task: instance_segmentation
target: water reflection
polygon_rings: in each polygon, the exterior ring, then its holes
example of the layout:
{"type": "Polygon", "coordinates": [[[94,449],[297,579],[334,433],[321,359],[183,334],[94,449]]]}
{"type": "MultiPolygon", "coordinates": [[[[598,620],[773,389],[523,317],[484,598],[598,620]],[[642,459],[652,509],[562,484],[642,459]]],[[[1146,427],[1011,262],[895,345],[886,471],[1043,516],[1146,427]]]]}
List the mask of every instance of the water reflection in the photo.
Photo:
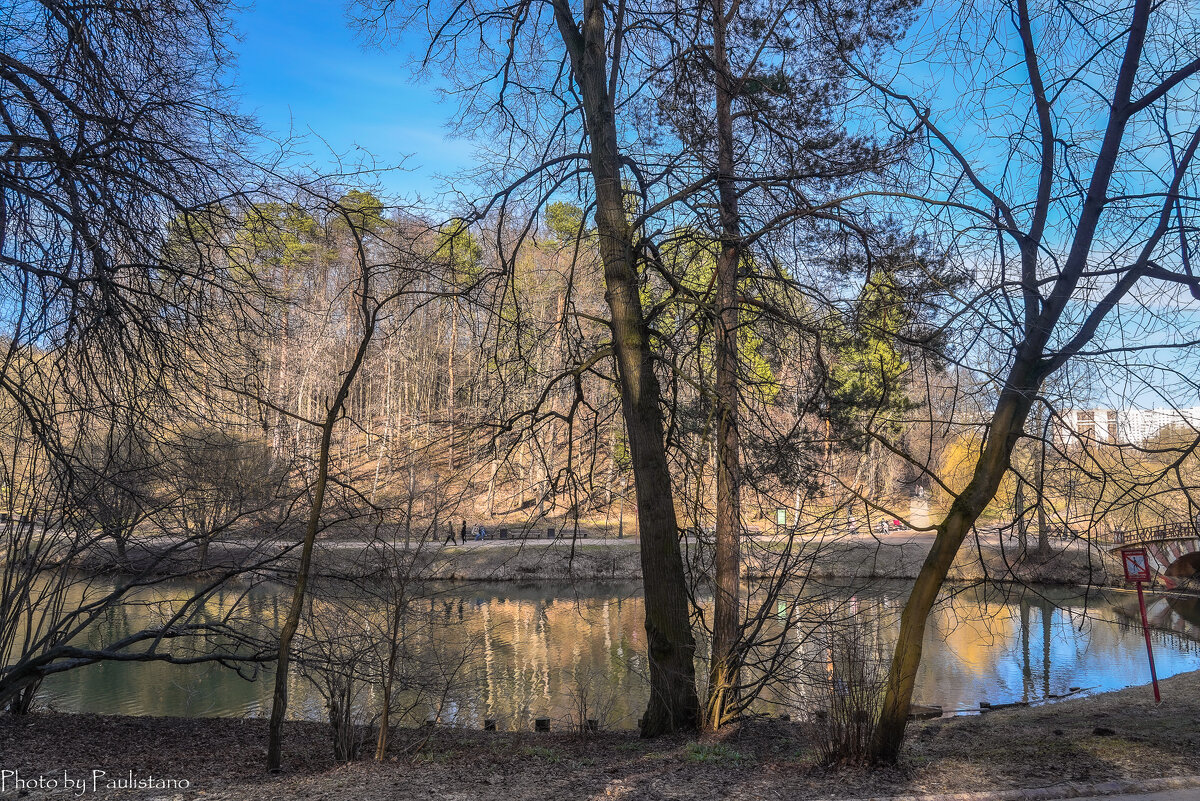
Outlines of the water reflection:
{"type": "MultiPolygon", "coordinates": [[[[973,708],[982,700],[998,703],[1042,701],[1070,693],[1075,687],[1088,691],[1105,691],[1151,681],[1141,629],[1136,617],[1136,596],[1132,596],[1134,618],[1129,617],[1129,593],[1079,595],[1062,588],[1040,588],[1006,596],[995,590],[970,593],[982,601],[967,600],[965,611],[979,610],[979,622],[967,622],[966,629],[980,630],[959,638],[946,637],[948,647],[934,649],[923,665],[918,682],[919,695],[952,708],[973,708]],[[963,664],[963,654],[976,656],[969,668],[963,664]]],[[[1188,633],[1163,630],[1154,635],[1159,677],[1165,677],[1200,667],[1196,641],[1188,633]]],[[[958,623],[954,608],[944,608],[935,613],[935,621],[942,626],[958,623]]]]}
{"type": "MultiPolygon", "coordinates": [[[[407,710],[408,723],[436,715],[447,724],[478,726],[485,719],[498,719],[503,728],[530,728],[534,717],[549,716],[561,724],[587,716],[611,727],[633,727],[646,702],[642,598],[636,585],[457,585],[426,588],[429,595],[414,603],[427,624],[406,633],[415,651],[455,654],[460,663],[437,702],[424,698],[407,710]]],[[[1150,680],[1135,604],[1128,594],[1084,596],[1058,587],[1011,592],[978,587],[956,590],[939,603],[931,617],[914,700],[952,710],[976,709],[980,703],[1038,702],[1081,688],[1100,692],[1150,680]]],[[[50,677],[43,686],[43,701],[60,710],[153,715],[264,715],[269,711],[270,671],[259,672],[257,681],[246,681],[221,668],[110,662],[50,677]]],[[[813,588],[773,604],[773,623],[791,650],[782,668],[798,672],[766,691],[764,706],[797,704],[806,693],[798,673],[815,665],[833,675],[828,639],[819,635],[852,625],[867,654],[888,655],[907,584],[887,583],[869,588],[813,588]],[[818,612],[841,621],[837,626],[808,626],[782,632],[786,620],[813,620],[818,612]]],[[[1194,637],[1200,633],[1200,606],[1193,600],[1155,598],[1150,602],[1159,677],[1199,668],[1194,637]]],[[[214,596],[215,608],[233,604],[244,591],[247,615],[276,626],[285,612],[277,588],[263,586],[214,596]]],[[[322,698],[305,678],[293,680],[290,712],[297,717],[325,719],[322,698]]],[[[153,606],[141,605],[114,612],[92,636],[100,641],[142,625],[153,606]]],[[[158,592],[185,594],[183,586],[158,592]]]]}

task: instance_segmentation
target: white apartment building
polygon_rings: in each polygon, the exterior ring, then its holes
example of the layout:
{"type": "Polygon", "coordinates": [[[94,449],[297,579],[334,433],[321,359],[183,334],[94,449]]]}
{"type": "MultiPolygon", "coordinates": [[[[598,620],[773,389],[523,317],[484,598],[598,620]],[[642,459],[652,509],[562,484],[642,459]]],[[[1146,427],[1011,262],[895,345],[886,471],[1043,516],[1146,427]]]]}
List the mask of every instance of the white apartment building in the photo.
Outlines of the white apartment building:
{"type": "Polygon", "coordinates": [[[1118,414],[1116,410],[1099,408],[1083,410],[1071,409],[1063,411],[1058,433],[1060,441],[1080,440],[1085,443],[1111,443],[1117,440],[1119,433],[1118,414]]]}
{"type": "Polygon", "coordinates": [[[1057,428],[1056,435],[1059,441],[1065,444],[1071,441],[1086,443],[1114,443],[1142,445],[1167,426],[1178,425],[1200,430],[1200,406],[1183,409],[1166,408],[1152,409],[1125,409],[1117,410],[1105,408],[1064,410],[1057,428]]]}

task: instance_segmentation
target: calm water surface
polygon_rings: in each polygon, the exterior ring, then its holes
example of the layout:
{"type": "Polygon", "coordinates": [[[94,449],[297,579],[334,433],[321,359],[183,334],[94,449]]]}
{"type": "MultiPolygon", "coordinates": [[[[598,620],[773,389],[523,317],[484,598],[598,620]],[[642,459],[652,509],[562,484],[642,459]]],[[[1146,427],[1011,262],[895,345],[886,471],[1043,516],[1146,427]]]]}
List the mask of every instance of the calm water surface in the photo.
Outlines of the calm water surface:
{"type": "MultiPolygon", "coordinates": [[[[638,587],[617,584],[539,585],[488,584],[429,587],[429,597],[415,601],[405,641],[410,649],[403,671],[407,681],[442,687],[437,699],[410,694],[409,722],[435,716],[446,724],[478,726],[484,718],[498,719],[502,728],[526,728],[534,717],[548,716],[563,722],[577,717],[581,703],[607,727],[633,727],[646,701],[643,606],[638,587]]],[[[981,588],[961,589],[942,599],[930,620],[914,701],[955,711],[975,709],[980,702],[1044,701],[1077,688],[1094,693],[1150,681],[1134,594],[1084,594],[1049,587],[1008,592],[981,588]]],[[[261,670],[252,681],[218,666],[104,663],[52,676],[42,686],[41,703],[57,710],[114,714],[201,716],[261,716],[269,713],[272,673],[261,670]]],[[[841,587],[809,588],[773,606],[776,630],[791,613],[808,620],[824,614],[853,625],[866,653],[886,654],[894,638],[899,610],[909,586],[887,582],[868,589],[841,587]]],[[[1159,678],[1200,668],[1200,609],[1195,602],[1148,596],[1159,678]]],[[[785,711],[808,693],[803,676],[834,674],[828,636],[836,628],[805,623],[791,637],[789,668],[805,668],[765,693],[764,711],[785,711]]],[[[274,626],[283,618],[286,596],[270,585],[216,596],[213,606],[242,604],[247,614],[274,626]]],[[[325,719],[324,697],[308,679],[297,675],[292,683],[290,717],[325,719]]],[[[154,612],[152,605],[116,613],[91,635],[98,640],[143,626],[154,612]]],[[[322,613],[318,617],[331,631],[352,632],[353,620],[322,613]]],[[[182,584],[158,592],[183,596],[190,588],[182,584]]],[[[370,614],[370,601],[354,601],[358,614],[370,614]]]]}

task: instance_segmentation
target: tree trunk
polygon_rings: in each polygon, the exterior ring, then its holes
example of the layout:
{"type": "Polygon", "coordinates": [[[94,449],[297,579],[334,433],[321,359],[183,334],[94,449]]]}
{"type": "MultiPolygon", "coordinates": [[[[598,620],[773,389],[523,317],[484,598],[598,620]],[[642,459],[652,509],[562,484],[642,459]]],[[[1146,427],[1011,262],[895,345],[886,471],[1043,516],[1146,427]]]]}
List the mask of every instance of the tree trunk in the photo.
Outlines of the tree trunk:
{"type": "Polygon", "coordinates": [[[15,715],[24,715],[28,714],[35,699],[42,680],[41,676],[32,676],[17,682],[15,687],[9,688],[6,699],[9,713],[15,715]]]}
{"type": "Polygon", "coordinates": [[[653,356],[641,304],[631,230],[626,216],[615,115],[606,81],[608,70],[604,4],[598,0],[585,0],[582,27],[577,26],[567,0],[554,0],[555,18],[570,57],[573,76],[580,90],[590,148],[590,166],[596,194],[595,220],[610,312],[613,344],[635,481],[643,575],[651,697],[640,730],[645,738],[697,727],[699,704],[695,685],[694,642],[689,619],[689,604],[664,441],[660,385],[653,368],[653,356]]]}
{"type": "Polygon", "coordinates": [[[318,459],[318,471],[313,500],[303,542],[299,567],[290,607],[280,634],[279,651],[276,668],[272,708],[269,724],[267,767],[269,771],[277,771],[281,769],[282,746],[282,727],[288,700],[287,684],[290,660],[290,646],[298,627],[308,580],[313,547],[318,530],[328,476],[330,442],[336,416],[328,413],[323,424],[318,459]]]}
{"type": "Polygon", "coordinates": [[[1025,515],[1024,484],[1022,479],[1018,475],[1014,497],[1014,506],[1015,522],[1018,544],[1018,558],[1022,557],[1027,553],[1028,545],[1028,527],[1025,515]]]}
{"type": "Polygon", "coordinates": [[[361,241],[358,241],[358,257],[361,268],[359,297],[363,328],[352,362],[342,377],[337,393],[327,408],[322,423],[312,507],[308,518],[293,595],[287,616],[281,629],[272,706],[268,734],[267,767],[270,772],[280,771],[282,758],[282,731],[288,698],[287,687],[290,659],[290,645],[298,628],[308,581],[315,538],[318,532],[328,478],[332,433],[345,405],[354,381],[362,365],[375,330],[378,307],[372,308],[369,291],[370,275],[361,241]]]}
{"type": "Polygon", "coordinates": [[[1034,475],[1035,500],[1037,513],[1038,543],[1036,553],[1039,558],[1046,558],[1050,555],[1049,528],[1045,508],[1045,442],[1043,433],[1043,438],[1039,440],[1038,451],[1038,461],[1034,475]]]}
{"type": "Polygon", "coordinates": [[[894,763],[898,757],[907,722],[917,670],[920,663],[927,619],[959,547],[976,520],[994,496],[1007,469],[1015,442],[1022,432],[1032,401],[1029,386],[1039,382],[1030,375],[1036,371],[1028,364],[1018,360],[1012,371],[1021,381],[1011,380],[1001,395],[991,421],[989,438],[969,484],[955,499],[946,517],[938,527],[936,538],[918,576],[902,613],[900,630],[886,682],[885,695],[871,755],[876,761],[894,763]]]}
{"type": "Polygon", "coordinates": [[[716,512],[713,630],[705,724],[707,728],[718,729],[737,708],[736,692],[741,660],[737,652],[740,635],[740,539],[742,526],[740,500],[741,479],[737,381],[738,359],[738,273],[741,245],[733,147],[732,97],[725,39],[726,18],[723,0],[712,0],[713,30],[713,57],[716,92],[717,176],[721,223],[721,246],[716,265],[714,338],[715,342],[715,390],[717,411],[716,512]]]}
{"type": "Polygon", "coordinates": [[[454,471],[454,460],[455,414],[455,376],[454,359],[457,346],[457,309],[452,301],[450,312],[451,318],[451,333],[448,360],[447,425],[448,429],[447,454],[447,470],[454,471]]]}
{"type": "Polygon", "coordinates": [[[500,464],[498,455],[493,446],[491,468],[487,487],[485,517],[490,520],[494,515],[495,495],[497,476],[500,464]]]}
{"type": "MultiPolygon", "coordinates": [[[[396,605],[392,612],[390,636],[388,647],[388,655],[382,691],[382,703],[375,755],[375,760],[381,762],[385,760],[389,737],[390,725],[390,715],[396,669],[399,658],[402,624],[406,603],[405,592],[401,591],[396,599],[396,605]]],[[[436,525],[433,529],[436,537],[436,525]]],[[[395,580],[400,580],[399,574],[395,580]]]]}
{"type": "MultiPolygon", "coordinates": [[[[1078,215],[1073,221],[1070,246],[1047,295],[1040,293],[1037,267],[1046,222],[1052,216],[1056,137],[1033,42],[1032,25],[1027,3],[1018,2],[1016,9],[1042,141],[1041,172],[1031,231],[1019,233],[1026,319],[1012,365],[992,417],[987,443],[970,482],[954,502],[937,535],[902,614],[901,628],[888,677],[882,715],[872,753],[876,760],[894,762],[899,754],[921,650],[926,619],[957,550],[968,530],[994,496],[1042,381],[1090,342],[1107,314],[1144,273],[1133,267],[1117,280],[1124,289],[1108,296],[1092,312],[1088,323],[1066,344],[1048,352],[1047,346],[1066,309],[1077,300],[1075,291],[1088,270],[1102,214],[1109,205],[1111,180],[1121,155],[1125,127],[1136,110],[1131,100],[1153,4],[1146,0],[1135,1],[1122,57],[1108,108],[1108,118],[1078,215]]],[[[1142,252],[1147,260],[1168,228],[1163,214],[1157,232],[1147,239],[1142,252]]],[[[1177,169],[1170,190],[1177,193],[1184,174],[1177,169]]],[[[1193,138],[1184,162],[1190,162],[1200,138],[1193,138]]]]}

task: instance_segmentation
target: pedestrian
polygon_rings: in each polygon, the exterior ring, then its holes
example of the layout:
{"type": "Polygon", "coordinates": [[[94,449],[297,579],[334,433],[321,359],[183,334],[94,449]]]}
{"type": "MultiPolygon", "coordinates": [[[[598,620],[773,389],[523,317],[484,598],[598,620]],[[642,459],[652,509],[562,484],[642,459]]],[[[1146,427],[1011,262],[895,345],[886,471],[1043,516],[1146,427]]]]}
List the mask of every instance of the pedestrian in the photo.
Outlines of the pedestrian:
{"type": "Polygon", "coordinates": [[[476,541],[482,541],[486,539],[487,533],[485,527],[481,524],[480,524],[477,531],[476,538],[475,536],[476,541]]]}
{"type": "Polygon", "coordinates": [[[452,522],[447,522],[448,530],[448,534],[443,543],[453,545],[457,544],[456,539],[456,533],[452,522]]]}
{"type": "Polygon", "coordinates": [[[467,521],[464,519],[462,522],[460,534],[461,540],[463,545],[465,545],[467,540],[467,521]]]}

